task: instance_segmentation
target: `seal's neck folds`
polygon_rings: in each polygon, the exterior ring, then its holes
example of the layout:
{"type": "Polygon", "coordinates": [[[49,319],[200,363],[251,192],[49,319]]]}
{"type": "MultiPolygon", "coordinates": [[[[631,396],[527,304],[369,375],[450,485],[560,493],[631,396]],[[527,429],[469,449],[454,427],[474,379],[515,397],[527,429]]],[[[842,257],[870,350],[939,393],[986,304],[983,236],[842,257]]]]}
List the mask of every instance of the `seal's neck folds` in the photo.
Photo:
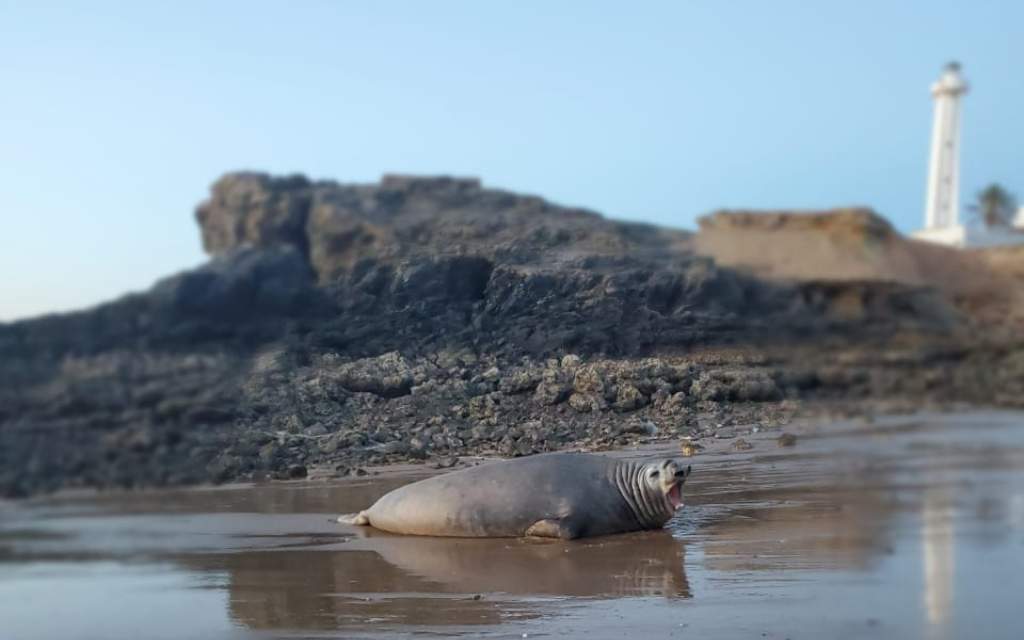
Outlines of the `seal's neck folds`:
{"type": "Polygon", "coordinates": [[[612,479],[635,517],[642,528],[649,529],[660,528],[670,519],[675,512],[674,507],[660,488],[652,487],[646,480],[647,465],[634,462],[621,462],[615,465],[612,479]]]}

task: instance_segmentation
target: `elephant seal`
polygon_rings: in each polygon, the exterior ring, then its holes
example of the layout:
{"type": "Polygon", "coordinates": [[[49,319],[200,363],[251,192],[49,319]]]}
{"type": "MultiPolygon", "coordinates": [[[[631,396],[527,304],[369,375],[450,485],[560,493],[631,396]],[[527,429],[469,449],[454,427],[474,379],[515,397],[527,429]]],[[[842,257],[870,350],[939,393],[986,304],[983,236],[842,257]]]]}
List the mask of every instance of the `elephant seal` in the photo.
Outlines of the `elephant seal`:
{"type": "Polygon", "coordinates": [[[663,526],[683,504],[681,490],[690,470],[669,459],[644,463],[580,453],[551,453],[491,463],[422,480],[391,491],[362,512],[338,517],[339,522],[356,525],[369,525],[388,532],[415,535],[463,537],[512,537],[533,536],[568,539],[658,528],[663,526]]]}

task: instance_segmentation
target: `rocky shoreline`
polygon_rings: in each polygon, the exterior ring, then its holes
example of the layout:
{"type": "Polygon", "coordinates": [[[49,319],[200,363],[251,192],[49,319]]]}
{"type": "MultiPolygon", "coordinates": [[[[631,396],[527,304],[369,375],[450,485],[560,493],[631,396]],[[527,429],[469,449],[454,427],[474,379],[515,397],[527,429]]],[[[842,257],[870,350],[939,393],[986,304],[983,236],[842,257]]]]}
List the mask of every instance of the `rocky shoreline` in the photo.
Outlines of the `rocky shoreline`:
{"type": "MultiPolygon", "coordinates": [[[[0,496],[23,496],[70,487],[134,487],[351,474],[366,466],[419,460],[442,466],[467,455],[516,456],[568,448],[600,450],[667,438],[696,443],[779,429],[794,419],[976,406],[1023,406],[1024,342],[998,327],[980,333],[958,299],[926,284],[865,280],[765,279],[695,252],[690,233],[624,223],[455,179],[386,178],[380,185],[343,185],[239,173],[221,179],[197,214],[212,262],[158,283],[150,290],[82,312],[0,326],[0,496]]],[[[867,213],[846,213],[843,225],[870,224],[872,243],[889,228],[867,213]]]]}

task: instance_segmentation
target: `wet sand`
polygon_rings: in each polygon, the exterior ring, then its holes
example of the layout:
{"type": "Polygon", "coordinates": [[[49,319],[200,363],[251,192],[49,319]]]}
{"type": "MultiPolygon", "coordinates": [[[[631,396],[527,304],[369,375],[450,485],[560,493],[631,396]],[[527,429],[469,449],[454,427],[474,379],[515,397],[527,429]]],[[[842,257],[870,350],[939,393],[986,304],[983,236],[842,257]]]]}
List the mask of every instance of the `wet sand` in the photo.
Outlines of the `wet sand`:
{"type": "MultiPolygon", "coordinates": [[[[1020,638],[1024,580],[1024,414],[1003,412],[895,418],[866,423],[805,425],[794,447],[778,447],[772,433],[749,437],[753,450],[734,453],[726,443],[692,458],[694,473],[686,489],[687,507],[665,530],[578,541],[466,540],[403,537],[335,524],[333,516],[366,506],[385,491],[429,473],[422,469],[324,484],[307,482],[175,491],[68,495],[0,505],[0,637],[11,640],[58,638],[370,638],[463,636],[498,638],[585,636],[592,638],[646,637],[847,638],[1020,638]]],[[[641,457],[677,452],[678,443],[664,443],[616,455],[641,457]]]]}

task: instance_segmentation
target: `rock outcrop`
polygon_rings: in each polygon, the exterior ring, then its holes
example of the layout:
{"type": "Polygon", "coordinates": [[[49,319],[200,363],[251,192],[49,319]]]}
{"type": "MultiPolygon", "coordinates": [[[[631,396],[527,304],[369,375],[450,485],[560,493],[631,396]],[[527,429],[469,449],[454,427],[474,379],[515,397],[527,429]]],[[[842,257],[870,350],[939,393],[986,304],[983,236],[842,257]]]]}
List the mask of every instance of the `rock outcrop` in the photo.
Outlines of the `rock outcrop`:
{"type": "MultiPolygon", "coordinates": [[[[244,173],[222,177],[196,212],[210,263],[94,309],[0,326],[0,494],[21,495],[68,486],[138,486],[343,473],[362,464],[481,453],[520,455],[566,447],[608,447],[653,437],[713,435],[717,429],[775,428],[793,414],[797,403],[866,408],[883,401],[1018,403],[1024,386],[1024,359],[1017,343],[979,344],[961,339],[966,314],[958,298],[926,281],[781,273],[758,274],[757,261],[773,253],[750,239],[749,257],[726,255],[728,233],[788,233],[795,224],[788,217],[714,217],[696,240],[690,233],[604,219],[595,213],[481,186],[478,180],[390,176],[371,186],[244,173]]],[[[851,230],[861,253],[903,241],[873,213],[857,212],[799,222],[799,233],[829,248],[835,229],[851,230]]]]}
{"type": "Polygon", "coordinates": [[[718,265],[752,273],[765,280],[812,284],[816,287],[842,290],[842,300],[837,309],[841,315],[864,305],[854,300],[851,283],[867,284],[877,305],[881,283],[895,283],[903,293],[913,287],[912,304],[930,308],[921,315],[945,318],[947,329],[964,320],[975,325],[975,330],[989,332],[1008,328],[1008,319],[1018,326],[1024,319],[1024,295],[1012,266],[1024,264],[1019,258],[1003,265],[998,256],[1010,255],[1004,250],[967,251],[911,240],[899,235],[886,220],[869,209],[854,208],[826,211],[784,212],[719,211],[700,219],[700,232],[694,240],[697,252],[712,257],[718,265]]]}

